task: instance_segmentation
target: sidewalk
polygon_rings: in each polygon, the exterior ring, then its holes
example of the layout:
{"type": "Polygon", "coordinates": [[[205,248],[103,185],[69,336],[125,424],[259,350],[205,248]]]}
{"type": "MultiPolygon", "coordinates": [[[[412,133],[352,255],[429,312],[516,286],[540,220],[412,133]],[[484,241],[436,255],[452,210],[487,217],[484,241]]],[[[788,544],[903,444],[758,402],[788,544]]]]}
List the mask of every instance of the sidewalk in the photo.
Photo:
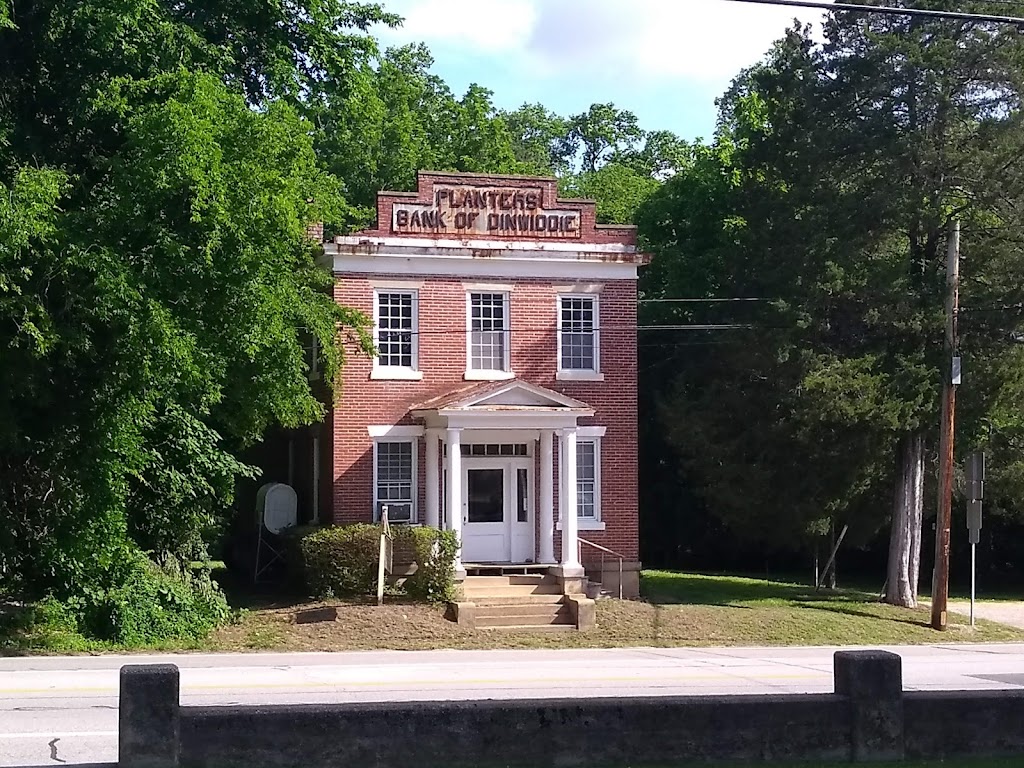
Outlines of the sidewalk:
{"type": "MultiPolygon", "coordinates": [[[[1024,602],[999,602],[977,601],[975,605],[975,617],[992,621],[1018,628],[1024,629],[1024,602]]],[[[966,616],[970,616],[970,602],[957,600],[948,602],[948,611],[957,613],[966,616]]]]}

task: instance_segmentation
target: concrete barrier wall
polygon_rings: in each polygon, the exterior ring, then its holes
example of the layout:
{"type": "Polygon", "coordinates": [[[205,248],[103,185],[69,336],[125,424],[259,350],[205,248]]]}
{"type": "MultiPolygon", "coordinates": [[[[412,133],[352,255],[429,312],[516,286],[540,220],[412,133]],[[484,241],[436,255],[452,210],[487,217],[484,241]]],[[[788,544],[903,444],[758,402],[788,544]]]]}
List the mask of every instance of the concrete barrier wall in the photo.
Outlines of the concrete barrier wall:
{"type": "Polygon", "coordinates": [[[954,755],[1024,755],[1024,694],[902,693],[900,657],[883,651],[837,652],[834,695],[706,696],[662,698],[390,703],[243,707],[179,707],[177,669],[169,665],[121,668],[119,764],[123,768],[458,768],[578,766],[617,768],[668,765],[691,761],[827,760],[840,762],[954,755]]]}
{"type": "Polygon", "coordinates": [[[1001,691],[939,692],[907,693],[904,700],[906,753],[910,757],[939,758],[984,755],[993,756],[1024,756],[1024,689],[1001,691]]]}

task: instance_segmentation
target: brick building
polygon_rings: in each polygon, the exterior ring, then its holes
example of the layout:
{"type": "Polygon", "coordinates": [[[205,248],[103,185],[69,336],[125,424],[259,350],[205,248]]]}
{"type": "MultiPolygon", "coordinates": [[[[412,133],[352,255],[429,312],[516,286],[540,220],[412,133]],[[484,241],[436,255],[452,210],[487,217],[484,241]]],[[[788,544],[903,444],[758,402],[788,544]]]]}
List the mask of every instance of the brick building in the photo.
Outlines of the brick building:
{"type": "MultiPolygon", "coordinates": [[[[391,521],[452,528],[463,542],[457,571],[494,563],[546,565],[563,578],[579,577],[585,564],[593,577],[604,547],[624,557],[624,591],[635,594],[638,588],[636,324],[637,268],[644,262],[631,227],[596,225],[593,201],[558,199],[555,179],[421,172],[416,193],[382,192],[378,195],[376,228],[324,243],[324,259],[335,275],[335,299],[374,318],[378,357],[350,356],[344,369],[341,398],[320,433],[319,517],[326,522],[345,523],[377,519],[385,504],[391,521]]],[[[618,570],[618,558],[605,552],[606,584],[618,570]]]]}

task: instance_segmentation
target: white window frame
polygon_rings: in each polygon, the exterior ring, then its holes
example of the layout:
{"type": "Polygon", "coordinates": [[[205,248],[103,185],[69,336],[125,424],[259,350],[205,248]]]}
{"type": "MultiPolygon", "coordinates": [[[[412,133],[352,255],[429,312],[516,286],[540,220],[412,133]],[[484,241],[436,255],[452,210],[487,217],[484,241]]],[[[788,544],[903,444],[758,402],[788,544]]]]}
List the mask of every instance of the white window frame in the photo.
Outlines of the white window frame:
{"type": "Polygon", "coordinates": [[[467,286],[466,293],[466,368],[464,376],[464,380],[506,380],[515,378],[511,368],[511,292],[505,286],[467,286]],[[484,369],[477,369],[473,367],[472,341],[473,333],[472,325],[473,321],[472,312],[473,296],[483,294],[502,295],[504,347],[503,351],[504,357],[501,370],[484,369]]]}
{"type": "Polygon", "coordinates": [[[390,380],[422,380],[423,374],[419,367],[419,289],[405,286],[389,287],[385,285],[374,286],[373,300],[374,344],[378,351],[373,360],[371,379],[390,380]],[[380,298],[382,294],[403,294],[411,296],[411,366],[398,366],[382,365],[379,358],[380,324],[380,298]]]}
{"type": "MultiPolygon", "coordinates": [[[[577,429],[577,452],[581,443],[593,443],[595,447],[595,514],[593,518],[579,516],[579,504],[577,500],[577,529],[581,531],[606,531],[606,524],[602,517],[601,501],[602,473],[601,469],[602,459],[602,439],[606,433],[606,426],[582,426],[577,429]]],[[[560,519],[556,524],[556,530],[562,530],[562,523],[560,519]]]]}
{"type": "Polygon", "coordinates": [[[604,528],[601,515],[601,438],[596,437],[583,437],[577,439],[577,457],[579,453],[579,445],[584,444],[591,444],[594,448],[594,517],[586,517],[580,514],[579,478],[577,481],[577,516],[578,528],[582,530],[599,530],[604,528]]]}
{"type": "Polygon", "coordinates": [[[418,456],[419,442],[418,438],[392,437],[381,437],[373,440],[373,469],[372,518],[375,523],[380,521],[379,507],[384,502],[379,499],[379,462],[378,460],[380,443],[405,443],[411,445],[410,516],[408,520],[397,520],[391,519],[390,522],[398,524],[415,524],[418,519],[418,456]]]}
{"type": "Polygon", "coordinates": [[[583,293],[574,292],[570,293],[559,293],[556,298],[557,371],[556,380],[585,381],[604,381],[604,376],[600,364],[600,348],[601,344],[600,323],[600,303],[598,294],[594,292],[583,293]],[[586,300],[592,302],[593,319],[594,323],[593,332],[593,369],[563,369],[563,301],[567,299],[586,300]]]}

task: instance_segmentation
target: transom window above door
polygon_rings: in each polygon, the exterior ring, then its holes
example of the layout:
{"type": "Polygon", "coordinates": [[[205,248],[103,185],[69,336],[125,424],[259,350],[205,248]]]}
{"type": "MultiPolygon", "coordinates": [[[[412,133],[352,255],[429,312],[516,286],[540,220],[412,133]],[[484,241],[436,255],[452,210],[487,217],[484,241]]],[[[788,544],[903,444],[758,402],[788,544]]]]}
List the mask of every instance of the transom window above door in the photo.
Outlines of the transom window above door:
{"type": "Polygon", "coordinates": [[[381,288],[375,291],[374,319],[375,323],[375,340],[378,354],[374,361],[374,378],[401,378],[420,379],[422,375],[418,368],[418,292],[414,290],[402,290],[381,288]]]}

